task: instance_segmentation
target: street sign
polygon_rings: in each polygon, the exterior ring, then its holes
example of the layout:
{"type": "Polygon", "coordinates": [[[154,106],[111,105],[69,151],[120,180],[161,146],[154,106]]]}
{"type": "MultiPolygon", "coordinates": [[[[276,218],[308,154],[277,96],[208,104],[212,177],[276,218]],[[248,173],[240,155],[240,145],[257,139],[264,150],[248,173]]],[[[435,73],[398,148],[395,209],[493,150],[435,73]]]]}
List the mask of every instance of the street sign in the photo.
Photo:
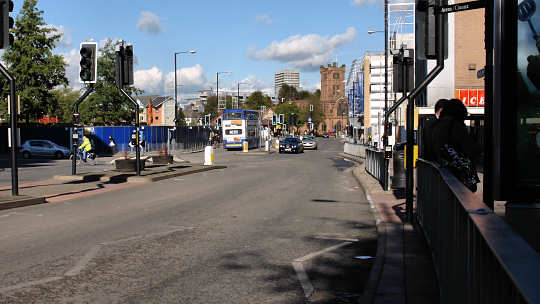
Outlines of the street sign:
{"type": "Polygon", "coordinates": [[[451,13],[469,10],[481,8],[485,7],[485,5],[484,1],[470,1],[472,2],[467,2],[463,3],[441,6],[438,11],[438,13],[451,13]]]}
{"type": "Polygon", "coordinates": [[[478,70],[477,73],[477,78],[480,79],[485,77],[485,68],[478,70]]]}
{"type": "Polygon", "coordinates": [[[313,112],[311,111],[313,111],[313,106],[311,103],[309,106],[309,111],[313,112]]]}
{"type": "Polygon", "coordinates": [[[312,122],[312,118],[310,116],[308,119],[309,124],[310,123],[312,122]]]}

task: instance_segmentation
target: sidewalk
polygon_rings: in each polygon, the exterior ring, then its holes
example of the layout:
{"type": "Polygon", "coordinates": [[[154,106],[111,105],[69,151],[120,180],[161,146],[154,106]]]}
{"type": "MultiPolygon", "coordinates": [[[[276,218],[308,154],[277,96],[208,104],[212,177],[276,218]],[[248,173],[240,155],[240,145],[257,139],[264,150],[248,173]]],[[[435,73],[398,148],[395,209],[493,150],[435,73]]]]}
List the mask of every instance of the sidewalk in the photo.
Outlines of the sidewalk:
{"type": "Polygon", "coordinates": [[[369,280],[364,291],[364,295],[360,303],[382,303],[387,304],[407,303],[424,304],[439,303],[439,289],[437,279],[431,258],[431,254],[420,231],[416,230],[414,226],[402,220],[405,212],[405,199],[398,198],[390,191],[384,191],[377,180],[367,173],[362,159],[346,155],[345,158],[352,160],[360,164],[353,170],[353,174],[361,184],[372,207],[377,223],[378,238],[377,257],[371,271],[369,280]]]}
{"type": "Polygon", "coordinates": [[[146,169],[141,171],[141,175],[137,177],[135,172],[126,172],[114,170],[109,170],[97,172],[88,172],[75,175],[56,176],[50,179],[19,184],[19,196],[11,196],[11,186],[0,186],[0,210],[16,208],[37,204],[58,202],[70,199],[95,195],[139,185],[142,183],[148,183],[170,178],[212,170],[226,168],[226,166],[206,166],[199,164],[176,163],[171,165],[149,165],[146,169]]]}

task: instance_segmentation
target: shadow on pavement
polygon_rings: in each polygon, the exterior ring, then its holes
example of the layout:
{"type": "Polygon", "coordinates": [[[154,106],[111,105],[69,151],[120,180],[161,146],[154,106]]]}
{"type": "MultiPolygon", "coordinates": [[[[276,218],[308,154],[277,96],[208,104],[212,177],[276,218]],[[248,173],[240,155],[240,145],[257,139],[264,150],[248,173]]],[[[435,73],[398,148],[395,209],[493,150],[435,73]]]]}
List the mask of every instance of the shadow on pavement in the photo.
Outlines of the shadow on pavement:
{"type": "Polygon", "coordinates": [[[342,158],[338,158],[332,157],[327,159],[331,160],[333,163],[333,167],[334,167],[340,171],[344,171],[355,166],[355,163],[348,161],[347,161],[342,158]]]}

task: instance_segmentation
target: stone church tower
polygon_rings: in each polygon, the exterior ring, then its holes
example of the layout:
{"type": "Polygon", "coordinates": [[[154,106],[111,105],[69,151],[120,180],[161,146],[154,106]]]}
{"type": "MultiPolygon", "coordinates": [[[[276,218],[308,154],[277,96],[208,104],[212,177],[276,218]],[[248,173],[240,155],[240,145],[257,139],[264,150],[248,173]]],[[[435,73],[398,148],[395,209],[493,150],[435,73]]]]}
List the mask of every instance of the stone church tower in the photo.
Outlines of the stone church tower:
{"type": "Polygon", "coordinates": [[[324,119],[318,128],[318,133],[330,132],[334,130],[338,133],[342,132],[346,129],[348,114],[348,102],[345,96],[345,65],[338,66],[337,61],[325,67],[323,66],[320,67],[321,81],[321,103],[324,113],[324,119]]]}

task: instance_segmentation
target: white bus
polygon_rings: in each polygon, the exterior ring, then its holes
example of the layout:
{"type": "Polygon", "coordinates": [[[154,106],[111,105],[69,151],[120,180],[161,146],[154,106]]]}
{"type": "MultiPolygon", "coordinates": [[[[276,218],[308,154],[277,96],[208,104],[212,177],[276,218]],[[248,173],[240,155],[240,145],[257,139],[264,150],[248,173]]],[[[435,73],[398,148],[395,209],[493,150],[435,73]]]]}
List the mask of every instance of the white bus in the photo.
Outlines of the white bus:
{"type": "Polygon", "coordinates": [[[222,123],[223,147],[227,149],[241,149],[244,142],[248,142],[248,146],[250,149],[258,146],[259,142],[259,116],[258,111],[238,109],[223,110],[222,123]]]}

